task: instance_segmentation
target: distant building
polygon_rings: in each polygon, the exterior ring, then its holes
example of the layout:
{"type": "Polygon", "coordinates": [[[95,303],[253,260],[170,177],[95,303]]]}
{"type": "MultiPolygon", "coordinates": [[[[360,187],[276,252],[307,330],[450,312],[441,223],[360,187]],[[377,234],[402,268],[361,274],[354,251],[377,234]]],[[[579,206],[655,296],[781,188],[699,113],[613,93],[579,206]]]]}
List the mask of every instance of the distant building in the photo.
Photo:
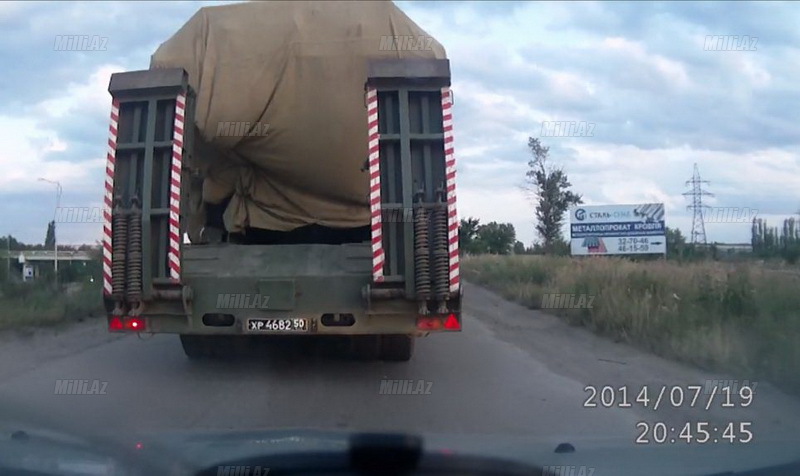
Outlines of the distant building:
{"type": "MultiPolygon", "coordinates": [[[[11,258],[10,267],[20,276],[23,281],[32,281],[40,277],[42,269],[41,265],[45,265],[52,269],[55,259],[55,251],[34,250],[12,251],[8,252],[4,250],[0,250],[0,258],[5,259],[11,258]]],[[[59,250],[58,255],[58,260],[60,267],[62,262],[83,261],[92,261],[88,251],[59,250]]]]}
{"type": "Polygon", "coordinates": [[[718,251],[727,253],[731,254],[736,253],[752,253],[752,243],[714,243],[718,251]]]}

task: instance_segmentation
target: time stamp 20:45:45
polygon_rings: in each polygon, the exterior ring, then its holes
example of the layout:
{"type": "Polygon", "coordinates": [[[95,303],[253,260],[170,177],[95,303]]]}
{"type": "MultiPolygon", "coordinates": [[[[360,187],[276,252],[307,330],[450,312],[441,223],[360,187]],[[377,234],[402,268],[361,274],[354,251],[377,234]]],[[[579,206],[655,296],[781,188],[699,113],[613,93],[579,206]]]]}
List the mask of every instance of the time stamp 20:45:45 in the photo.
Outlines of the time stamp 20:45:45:
{"type": "Polygon", "coordinates": [[[637,431],[636,444],[656,444],[695,443],[700,444],[711,443],[736,443],[745,444],[753,440],[753,434],[751,428],[752,422],[729,422],[719,426],[713,425],[709,422],[687,422],[681,427],[671,426],[663,422],[650,423],[641,421],[636,424],[637,431]]]}

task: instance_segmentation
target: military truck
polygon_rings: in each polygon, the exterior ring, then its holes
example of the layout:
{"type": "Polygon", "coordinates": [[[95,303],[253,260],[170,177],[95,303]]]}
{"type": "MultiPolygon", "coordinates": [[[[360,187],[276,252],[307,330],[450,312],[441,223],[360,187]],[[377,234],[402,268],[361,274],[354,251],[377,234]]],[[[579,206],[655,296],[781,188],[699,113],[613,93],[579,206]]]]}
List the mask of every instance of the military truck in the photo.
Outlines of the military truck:
{"type": "Polygon", "coordinates": [[[399,41],[394,36],[427,36],[391,3],[257,2],[203,8],[153,55],[150,69],[112,74],[109,86],[112,104],[104,199],[104,296],[110,332],[177,333],[188,358],[215,356],[227,341],[256,336],[343,336],[360,358],[405,361],[411,359],[415,339],[432,333],[461,331],[461,291],[460,283],[449,61],[439,43],[399,41]],[[386,45],[428,45],[427,49],[386,49],[386,45]]]}

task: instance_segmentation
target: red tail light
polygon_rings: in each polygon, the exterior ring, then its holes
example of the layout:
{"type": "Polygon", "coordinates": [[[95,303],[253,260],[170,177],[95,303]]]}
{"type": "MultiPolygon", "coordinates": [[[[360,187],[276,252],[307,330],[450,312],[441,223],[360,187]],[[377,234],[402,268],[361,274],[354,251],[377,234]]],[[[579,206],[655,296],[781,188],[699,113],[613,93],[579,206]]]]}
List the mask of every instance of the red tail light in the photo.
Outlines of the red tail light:
{"type": "Polygon", "coordinates": [[[434,331],[449,330],[454,331],[461,330],[461,325],[455,314],[451,313],[446,317],[441,315],[435,316],[419,316],[417,319],[417,329],[424,331],[434,331]]]}
{"type": "Polygon", "coordinates": [[[433,330],[441,330],[442,326],[441,319],[437,317],[418,317],[417,322],[417,328],[420,330],[432,331],[433,330]]]}
{"type": "Polygon", "coordinates": [[[123,327],[123,322],[120,316],[112,316],[110,320],[109,321],[109,330],[112,331],[119,331],[123,330],[124,326],[123,327]]]}
{"type": "Polygon", "coordinates": [[[145,320],[140,317],[130,317],[125,320],[125,329],[132,331],[145,331],[145,320]]]}
{"type": "Polygon", "coordinates": [[[128,331],[141,332],[146,330],[146,322],[144,318],[140,317],[126,317],[113,315],[108,321],[109,331],[128,331]]]}
{"type": "Polygon", "coordinates": [[[455,315],[451,313],[447,318],[444,324],[444,328],[448,330],[460,330],[461,328],[460,322],[458,320],[455,315]]]}

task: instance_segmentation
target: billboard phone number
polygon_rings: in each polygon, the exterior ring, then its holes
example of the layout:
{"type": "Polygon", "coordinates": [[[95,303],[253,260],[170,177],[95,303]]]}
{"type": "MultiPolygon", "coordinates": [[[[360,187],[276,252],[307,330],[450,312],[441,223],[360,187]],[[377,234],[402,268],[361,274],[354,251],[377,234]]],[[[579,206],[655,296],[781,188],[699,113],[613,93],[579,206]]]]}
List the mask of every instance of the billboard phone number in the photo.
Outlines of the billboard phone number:
{"type": "Polygon", "coordinates": [[[649,237],[629,237],[627,238],[618,238],[618,247],[619,251],[623,252],[630,251],[649,251],[649,237]]]}

